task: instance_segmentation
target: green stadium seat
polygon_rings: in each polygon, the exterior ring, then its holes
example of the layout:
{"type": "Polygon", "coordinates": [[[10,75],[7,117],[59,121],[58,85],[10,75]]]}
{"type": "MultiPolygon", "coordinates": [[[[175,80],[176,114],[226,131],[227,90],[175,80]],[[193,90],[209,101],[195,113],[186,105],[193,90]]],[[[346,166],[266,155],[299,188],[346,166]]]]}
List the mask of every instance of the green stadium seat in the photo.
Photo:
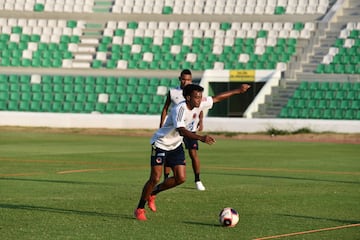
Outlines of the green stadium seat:
{"type": "Polygon", "coordinates": [[[337,119],[343,119],[344,113],[345,112],[341,109],[335,109],[333,113],[333,114],[332,118],[337,119]]]}
{"type": "Polygon", "coordinates": [[[345,119],[352,120],[354,119],[354,115],[355,115],[353,110],[351,109],[345,109],[344,117],[343,118],[345,119]]]}
{"type": "Polygon", "coordinates": [[[340,106],[340,109],[348,109],[350,105],[350,101],[346,100],[341,100],[340,104],[339,108],[340,106]]]}
{"type": "Polygon", "coordinates": [[[106,105],[105,103],[104,103],[96,103],[95,106],[95,111],[103,113],[104,111],[105,113],[106,105]]]}
{"type": "Polygon", "coordinates": [[[148,104],[146,104],[140,103],[138,106],[138,110],[137,108],[138,114],[147,114],[148,112],[148,104]]]}
{"type": "Polygon", "coordinates": [[[153,104],[163,104],[165,100],[165,97],[160,95],[154,95],[153,98],[153,104]]]}
{"type": "Polygon", "coordinates": [[[49,101],[44,101],[41,103],[40,110],[42,112],[51,112],[52,106],[51,107],[51,102],[49,101]]]}
{"type": "Polygon", "coordinates": [[[76,94],[76,102],[81,102],[82,103],[86,101],[87,95],[84,93],[80,93],[76,94]]]}
{"type": "Polygon", "coordinates": [[[329,90],[329,84],[330,86],[329,82],[322,82],[320,83],[319,84],[319,88],[320,90],[325,91],[329,90]]]}
{"type": "Polygon", "coordinates": [[[300,114],[299,113],[300,110],[297,108],[289,108],[288,116],[291,118],[299,118],[300,114]]]}
{"type": "Polygon", "coordinates": [[[152,114],[160,114],[162,109],[162,106],[160,105],[155,104],[151,104],[149,107],[149,113],[152,114]]]}
{"type": "Polygon", "coordinates": [[[137,104],[133,103],[128,103],[126,106],[126,113],[130,114],[134,114],[137,113],[137,104]]]}
{"type": "Polygon", "coordinates": [[[326,91],[325,90],[324,99],[326,99],[330,100],[334,98],[334,91],[330,90],[326,91]]]}
{"type": "Polygon", "coordinates": [[[141,101],[143,103],[150,104],[152,100],[152,95],[144,94],[143,96],[142,94],[141,101]]]}
{"type": "Polygon", "coordinates": [[[322,118],[325,119],[331,119],[332,117],[332,110],[330,109],[324,109],[324,111],[322,113],[322,118]]]}
{"type": "Polygon", "coordinates": [[[324,109],[328,107],[328,101],[324,99],[320,99],[322,100],[319,100],[317,107],[318,108],[320,109],[324,109]]]}
{"type": "Polygon", "coordinates": [[[95,111],[95,103],[93,102],[85,102],[83,111],[87,113],[91,113],[91,112],[95,111]]]}
{"type": "Polygon", "coordinates": [[[117,85],[115,91],[115,93],[122,94],[126,93],[126,89],[125,85],[117,85]]]}
{"type": "Polygon", "coordinates": [[[134,85],[130,85],[126,87],[125,92],[128,94],[135,94],[136,92],[136,86],[134,85]]]}
{"type": "Polygon", "coordinates": [[[21,93],[17,92],[13,91],[15,92],[10,92],[10,96],[9,99],[15,101],[19,101],[20,99],[20,94],[21,93]]]}
{"type": "Polygon", "coordinates": [[[116,91],[115,85],[106,85],[105,89],[105,93],[112,94],[114,94],[116,91]]]}
{"type": "Polygon", "coordinates": [[[130,101],[130,96],[125,94],[123,95],[121,95],[119,101],[121,103],[129,103],[130,101]]]}
{"type": "Polygon", "coordinates": [[[75,102],[76,98],[76,95],[72,93],[66,93],[64,99],[65,102],[71,102],[69,103],[74,102],[75,102]]]}
{"type": "Polygon", "coordinates": [[[318,119],[322,118],[321,117],[321,110],[318,108],[314,108],[314,110],[313,108],[311,112],[310,110],[310,113],[309,118],[318,119]]]}
{"type": "Polygon", "coordinates": [[[147,86],[141,86],[141,85],[136,88],[136,93],[142,95],[142,94],[146,94],[147,92],[147,86]]]}
{"type": "Polygon", "coordinates": [[[89,93],[88,95],[87,93],[86,102],[88,103],[92,103],[96,102],[98,98],[98,94],[93,93],[89,93]]]}
{"type": "Polygon", "coordinates": [[[75,102],[73,106],[73,111],[77,113],[80,113],[84,111],[84,106],[82,102],[75,102]]]}
{"type": "Polygon", "coordinates": [[[132,95],[130,99],[130,103],[140,103],[142,99],[142,96],[140,95],[132,95]]]}
{"type": "Polygon", "coordinates": [[[126,104],[122,103],[118,104],[116,106],[116,112],[119,113],[125,113],[126,111],[126,104]]]}
{"type": "Polygon", "coordinates": [[[30,102],[30,106],[29,110],[35,112],[40,112],[41,110],[41,102],[39,101],[32,101],[30,102]]]}
{"type": "Polygon", "coordinates": [[[53,94],[50,92],[44,92],[41,97],[41,94],[37,95],[36,96],[37,100],[38,99],[42,97],[42,100],[45,101],[49,101],[49,102],[53,100],[53,94]]]}
{"type": "Polygon", "coordinates": [[[72,112],[73,106],[74,105],[70,102],[64,102],[62,105],[62,107],[60,111],[63,112],[72,112]]]}
{"type": "Polygon", "coordinates": [[[29,92],[22,92],[20,96],[20,100],[23,101],[30,101],[31,99],[31,93],[29,92]]]}
{"type": "Polygon", "coordinates": [[[63,102],[65,99],[65,95],[62,93],[55,93],[53,97],[53,100],[56,102],[63,102]]]}
{"type": "Polygon", "coordinates": [[[105,106],[105,113],[115,113],[116,111],[116,104],[114,103],[107,103],[105,106]]]}
{"type": "Polygon", "coordinates": [[[332,99],[331,101],[330,99],[329,106],[327,106],[331,109],[337,109],[339,106],[339,102],[336,100],[332,99]]]}
{"type": "Polygon", "coordinates": [[[0,102],[4,102],[5,104],[5,100],[6,102],[9,98],[9,94],[10,96],[9,92],[4,92],[0,91],[0,102]]]}
{"type": "Polygon", "coordinates": [[[31,100],[34,101],[38,101],[40,102],[43,98],[43,94],[40,92],[33,92],[31,95],[31,100]]]}
{"type": "Polygon", "coordinates": [[[357,100],[352,100],[349,107],[354,110],[359,110],[360,108],[360,100],[359,99],[357,100]]]}
{"type": "Polygon", "coordinates": [[[287,118],[289,114],[288,113],[288,109],[289,108],[286,107],[282,108],[279,114],[279,117],[282,118],[287,118]]]}
{"type": "Polygon", "coordinates": [[[326,92],[319,90],[315,91],[315,92],[313,96],[314,99],[318,99],[318,100],[323,98],[324,97],[324,93],[326,92]]]}

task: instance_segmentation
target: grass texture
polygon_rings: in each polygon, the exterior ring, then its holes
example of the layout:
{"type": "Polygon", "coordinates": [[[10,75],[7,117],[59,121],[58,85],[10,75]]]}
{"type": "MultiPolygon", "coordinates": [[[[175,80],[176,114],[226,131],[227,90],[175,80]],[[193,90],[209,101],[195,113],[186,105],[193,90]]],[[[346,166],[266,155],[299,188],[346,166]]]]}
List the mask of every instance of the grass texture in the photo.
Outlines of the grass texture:
{"type": "Polygon", "coordinates": [[[160,193],[157,198],[157,212],[153,213],[147,208],[148,222],[138,222],[133,216],[133,210],[137,205],[143,185],[149,176],[150,152],[149,137],[134,136],[69,133],[51,133],[32,131],[11,131],[1,130],[0,135],[0,239],[168,239],[289,239],[293,240],[306,239],[329,240],[360,239],[360,146],[353,144],[314,143],[220,139],[212,147],[200,143],[201,177],[207,189],[203,192],[196,191],[190,160],[187,165],[187,182],[176,188],[160,193]],[[240,213],[240,222],[235,228],[220,227],[218,220],[218,214],[223,207],[232,207],[240,213]],[[290,237],[277,235],[296,233],[290,237]]]}

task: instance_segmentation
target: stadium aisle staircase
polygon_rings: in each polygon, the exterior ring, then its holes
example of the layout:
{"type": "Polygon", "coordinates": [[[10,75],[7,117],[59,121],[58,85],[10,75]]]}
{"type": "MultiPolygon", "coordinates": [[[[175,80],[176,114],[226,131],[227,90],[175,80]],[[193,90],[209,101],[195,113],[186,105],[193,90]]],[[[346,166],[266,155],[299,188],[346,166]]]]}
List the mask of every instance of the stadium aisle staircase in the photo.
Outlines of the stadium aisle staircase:
{"type": "Polygon", "coordinates": [[[324,55],[322,62],[316,67],[315,73],[336,74],[360,74],[360,22],[349,22],[341,31],[338,37],[333,45],[329,50],[328,54],[324,55]]]}

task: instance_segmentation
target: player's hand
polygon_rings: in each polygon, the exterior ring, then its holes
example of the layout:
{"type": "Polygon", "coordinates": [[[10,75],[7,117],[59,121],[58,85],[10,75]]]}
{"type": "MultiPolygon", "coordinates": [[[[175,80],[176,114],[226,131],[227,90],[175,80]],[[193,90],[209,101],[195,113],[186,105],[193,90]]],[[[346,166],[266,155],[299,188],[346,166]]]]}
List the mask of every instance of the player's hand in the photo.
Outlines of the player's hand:
{"type": "Polygon", "coordinates": [[[202,137],[201,141],[207,144],[211,145],[215,143],[216,142],[214,138],[208,135],[206,135],[202,137]]]}
{"type": "Polygon", "coordinates": [[[240,89],[240,93],[243,93],[247,91],[251,86],[248,84],[242,84],[240,88],[238,89],[240,89]]]}

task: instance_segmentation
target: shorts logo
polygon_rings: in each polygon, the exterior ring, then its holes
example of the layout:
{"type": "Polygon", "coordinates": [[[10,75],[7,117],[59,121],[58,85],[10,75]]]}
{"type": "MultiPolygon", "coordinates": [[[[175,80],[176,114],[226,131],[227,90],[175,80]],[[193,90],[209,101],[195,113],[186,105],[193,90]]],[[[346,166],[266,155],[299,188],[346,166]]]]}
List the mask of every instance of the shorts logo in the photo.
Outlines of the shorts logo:
{"type": "Polygon", "coordinates": [[[155,161],[157,161],[155,162],[159,164],[162,163],[162,158],[158,157],[157,157],[155,161]]]}

